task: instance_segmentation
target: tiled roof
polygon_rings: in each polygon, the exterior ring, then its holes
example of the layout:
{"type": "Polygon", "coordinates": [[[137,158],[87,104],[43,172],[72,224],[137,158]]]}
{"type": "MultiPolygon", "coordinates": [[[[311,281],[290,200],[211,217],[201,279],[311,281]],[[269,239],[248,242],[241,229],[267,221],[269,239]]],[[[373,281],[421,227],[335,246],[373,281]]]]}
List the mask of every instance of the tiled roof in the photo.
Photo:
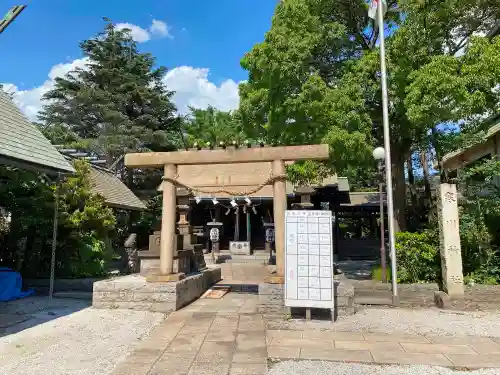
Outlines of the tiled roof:
{"type": "Polygon", "coordinates": [[[72,166],[43,135],[39,129],[35,126],[26,118],[12,101],[7,94],[0,89],[0,164],[8,165],[43,172],[48,174],[65,173],[74,173],[75,171],[72,166]]]}
{"type": "Polygon", "coordinates": [[[116,208],[130,210],[143,210],[147,209],[145,205],[121,180],[110,171],[98,167],[92,166],[91,171],[90,178],[93,184],[93,192],[98,194],[104,197],[106,204],[111,207],[116,208]]]}

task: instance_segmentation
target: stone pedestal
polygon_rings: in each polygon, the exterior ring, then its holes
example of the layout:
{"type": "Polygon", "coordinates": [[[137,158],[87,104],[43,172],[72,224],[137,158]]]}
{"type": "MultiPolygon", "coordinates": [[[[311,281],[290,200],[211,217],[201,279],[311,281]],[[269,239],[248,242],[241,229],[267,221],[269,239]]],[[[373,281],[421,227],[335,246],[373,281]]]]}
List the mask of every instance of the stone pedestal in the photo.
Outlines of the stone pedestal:
{"type": "Polygon", "coordinates": [[[250,242],[246,241],[230,241],[229,246],[230,244],[230,253],[233,255],[251,255],[252,253],[250,245],[250,242]]]}
{"type": "Polygon", "coordinates": [[[458,203],[458,198],[456,185],[452,184],[441,184],[439,188],[438,207],[439,222],[440,242],[440,249],[443,285],[444,291],[448,294],[450,298],[463,298],[464,293],[462,261],[459,228],[458,203]]]}
{"type": "MultiPolygon", "coordinates": [[[[138,251],[139,267],[139,272],[142,274],[155,274],[159,273],[160,267],[160,252],[148,251],[138,251]]],[[[173,273],[182,273],[187,274],[193,271],[191,265],[193,257],[193,250],[177,250],[173,260],[173,273]]]]}

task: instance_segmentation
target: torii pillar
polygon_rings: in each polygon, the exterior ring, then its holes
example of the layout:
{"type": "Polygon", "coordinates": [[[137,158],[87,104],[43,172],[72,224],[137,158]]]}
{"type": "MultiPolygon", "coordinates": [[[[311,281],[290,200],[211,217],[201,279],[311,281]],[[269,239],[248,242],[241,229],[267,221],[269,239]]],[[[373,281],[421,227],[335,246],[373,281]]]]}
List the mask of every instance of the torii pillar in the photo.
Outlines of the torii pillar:
{"type": "Polygon", "coordinates": [[[160,248],[160,275],[156,276],[155,281],[175,281],[182,278],[184,274],[173,274],[173,262],[175,250],[176,188],[177,165],[231,164],[236,164],[234,172],[236,176],[244,166],[239,164],[260,162],[271,163],[273,177],[279,177],[273,181],[273,194],[276,258],[276,274],[271,276],[268,281],[272,283],[283,283],[285,271],[285,211],[287,207],[285,161],[310,160],[318,160],[327,159],[329,155],[329,145],[305,145],[302,146],[264,147],[219,149],[211,150],[196,150],[169,152],[141,153],[125,154],[125,165],[130,168],[164,168],[163,187],[163,199],[160,248]]]}

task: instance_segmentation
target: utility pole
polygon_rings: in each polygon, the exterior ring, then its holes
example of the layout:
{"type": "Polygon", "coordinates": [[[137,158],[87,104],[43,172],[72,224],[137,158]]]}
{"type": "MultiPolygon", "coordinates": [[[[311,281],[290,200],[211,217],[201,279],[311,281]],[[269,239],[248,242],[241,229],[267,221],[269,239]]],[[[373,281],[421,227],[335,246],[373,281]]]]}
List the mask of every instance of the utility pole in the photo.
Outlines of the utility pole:
{"type": "Polygon", "coordinates": [[[0,22],[0,34],[17,18],[26,7],[26,5],[16,5],[18,6],[13,6],[7,13],[4,17],[0,22]]]}

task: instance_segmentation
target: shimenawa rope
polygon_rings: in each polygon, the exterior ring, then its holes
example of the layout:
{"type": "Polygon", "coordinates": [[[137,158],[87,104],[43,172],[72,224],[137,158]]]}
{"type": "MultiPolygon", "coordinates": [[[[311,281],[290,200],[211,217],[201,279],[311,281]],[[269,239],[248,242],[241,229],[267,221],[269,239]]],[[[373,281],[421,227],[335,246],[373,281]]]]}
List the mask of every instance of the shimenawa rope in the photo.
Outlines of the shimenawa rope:
{"type": "Polygon", "coordinates": [[[176,174],[174,178],[165,177],[165,175],[161,180],[170,182],[175,185],[183,187],[190,191],[192,193],[198,193],[214,195],[213,194],[225,193],[231,196],[248,196],[255,193],[263,188],[264,186],[272,184],[276,181],[286,181],[287,174],[273,175],[271,170],[268,177],[265,181],[254,188],[250,190],[246,191],[231,191],[224,188],[213,190],[206,190],[198,188],[193,187],[181,182],[177,179],[180,177],[176,174]]]}

